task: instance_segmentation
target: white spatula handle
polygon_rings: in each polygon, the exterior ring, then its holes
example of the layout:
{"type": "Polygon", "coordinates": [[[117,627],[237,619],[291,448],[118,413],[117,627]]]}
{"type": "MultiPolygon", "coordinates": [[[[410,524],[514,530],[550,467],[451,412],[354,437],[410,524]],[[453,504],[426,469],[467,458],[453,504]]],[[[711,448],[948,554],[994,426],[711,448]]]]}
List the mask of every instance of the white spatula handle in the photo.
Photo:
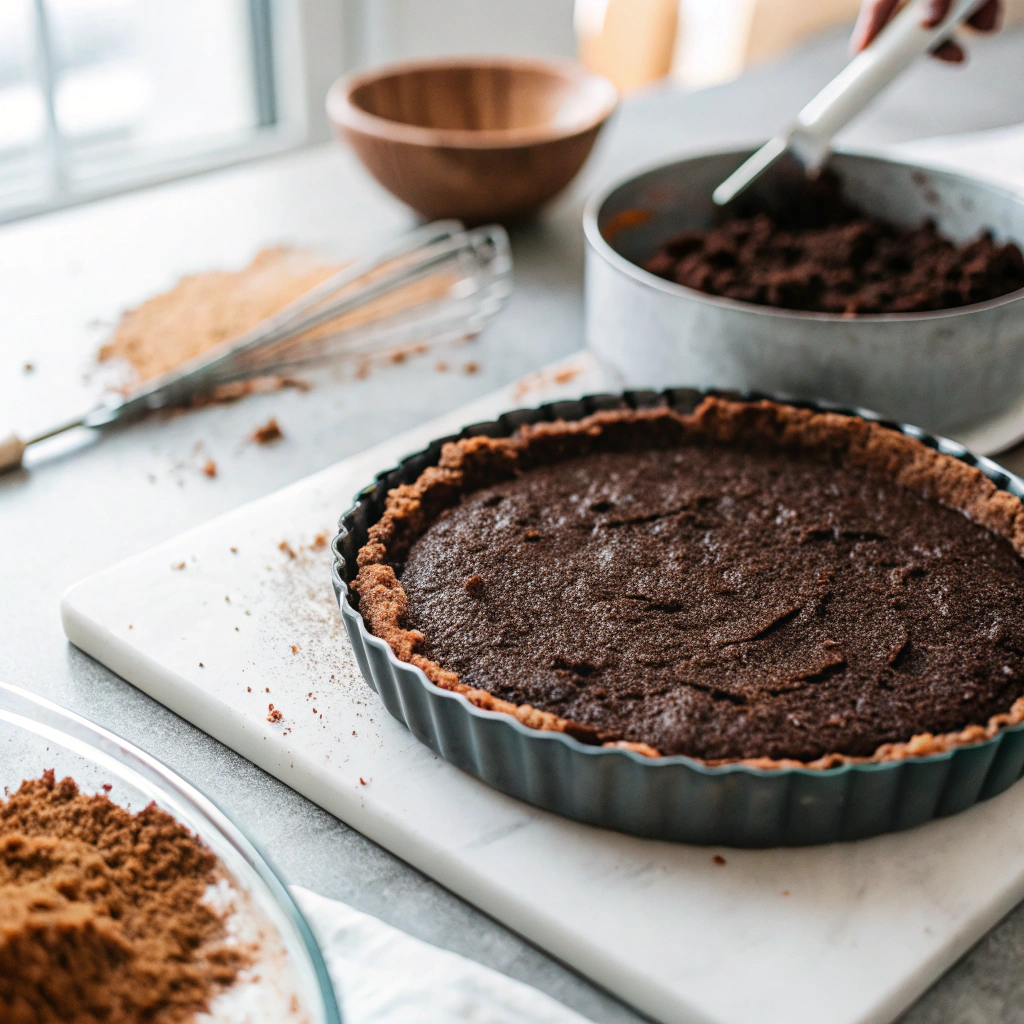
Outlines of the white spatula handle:
{"type": "Polygon", "coordinates": [[[911,0],[861,53],[857,56],[800,111],[794,127],[792,145],[806,165],[815,166],[825,154],[832,137],[855,116],[894,79],[915,60],[937,46],[984,4],[985,0],[954,0],[946,16],[934,27],[925,27],[924,23],[930,0],[911,0]]]}

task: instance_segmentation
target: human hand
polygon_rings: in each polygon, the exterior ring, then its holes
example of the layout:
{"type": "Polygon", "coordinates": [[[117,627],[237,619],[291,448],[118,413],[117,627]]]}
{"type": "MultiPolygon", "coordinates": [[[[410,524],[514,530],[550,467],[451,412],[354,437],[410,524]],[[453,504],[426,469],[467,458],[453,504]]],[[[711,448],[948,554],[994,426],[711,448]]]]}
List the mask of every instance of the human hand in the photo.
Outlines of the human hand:
{"type": "MultiPolygon", "coordinates": [[[[863,0],[858,19],[852,35],[850,45],[852,52],[856,53],[864,49],[892,17],[900,5],[900,0],[863,0]]],[[[980,31],[990,32],[998,29],[1002,12],[1002,0],[988,0],[966,23],[980,31]]],[[[924,27],[932,27],[940,22],[948,12],[952,0],[929,0],[923,21],[924,27]]],[[[945,61],[956,63],[965,61],[965,51],[956,41],[948,39],[933,51],[932,55],[945,61]]]]}

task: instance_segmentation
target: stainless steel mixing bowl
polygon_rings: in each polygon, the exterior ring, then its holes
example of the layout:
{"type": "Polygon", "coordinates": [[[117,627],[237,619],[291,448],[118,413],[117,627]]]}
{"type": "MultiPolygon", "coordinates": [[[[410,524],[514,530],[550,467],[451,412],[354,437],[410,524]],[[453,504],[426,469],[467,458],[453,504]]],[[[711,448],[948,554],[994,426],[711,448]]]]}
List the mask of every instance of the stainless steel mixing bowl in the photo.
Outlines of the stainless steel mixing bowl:
{"type": "MultiPolygon", "coordinates": [[[[993,451],[1012,443],[1024,428],[1024,290],[968,307],[927,313],[847,316],[780,310],[707,295],[652,275],[638,266],[675,233],[714,223],[713,188],[751,153],[747,150],[705,155],[661,166],[622,181],[592,198],[585,211],[587,345],[625,387],[695,386],[755,390],[863,407],[993,451]]],[[[843,180],[848,197],[868,212],[909,227],[930,218],[950,238],[964,242],[985,230],[1024,247],[1024,196],[998,185],[880,157],[846,153],[834,155],[832,165],[843,180]]]]}

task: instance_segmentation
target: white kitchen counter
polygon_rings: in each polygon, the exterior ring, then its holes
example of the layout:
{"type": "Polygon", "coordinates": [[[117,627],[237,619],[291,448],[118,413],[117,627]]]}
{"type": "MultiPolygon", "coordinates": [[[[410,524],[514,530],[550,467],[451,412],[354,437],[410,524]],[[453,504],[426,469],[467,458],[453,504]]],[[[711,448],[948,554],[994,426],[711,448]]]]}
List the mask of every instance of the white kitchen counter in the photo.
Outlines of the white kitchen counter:
{"type": "MultiPolygon", "coordinates": [[[[480,340],[471,346],[381,369],[358,381],[349,370],[322,376],[311,393],[281,392],[144,423],[32,470],[0,478],[0,677],[57,701],[146,748],[214,798],[268,853],[287,878],[535,985],[597,1021],[636,1021],[631,1011],[182,720],[67,644],[61,630],[57,604],[64,588],[78,579],[483,394],[582,345],[582,202],[596,183],[663,156],[765,137],[798,108],[843,62],[845,41],[833,35],[779,67],[767,68],[721,88],[683,96],[663,89],[628,101],[609,129],[583,179],[538,222],[513,232],[517,292],[508,307],[480,340]],[[247,434],[273,414],[286,434],[282,443],[263,448],[243,443],[247,434]],[[198,468],[212,456],[220,472],[210,480],[198,468]],[[434,370],[438,357],[452,366],[446,374],[434,370]],[[460,371],[468,361],[480,366],[475,375],[460,371]]],[[[324,243],[350,255],[410,223],[412,217],[367,178],[347,152],[328,146],[131,195],[0,229],[0,433],[31,430],[79,410],[97,386],[81,379],[98,341],[119,312],[192,271],[242,264],[263,244],[324,243]]],[[[973,42],[973,62],[963,70],[928,64],[912,71],[851,133],[850,142],[885,142],[1024,121],[1024,32],[973,42]]],[[[908,1022],[1024,1020],[1024,910],[1017,910],[909,1011],[908,1022]]],[[[1003,459],[1017,471],[1024,469],[1024,450],[1003,459]]]]}

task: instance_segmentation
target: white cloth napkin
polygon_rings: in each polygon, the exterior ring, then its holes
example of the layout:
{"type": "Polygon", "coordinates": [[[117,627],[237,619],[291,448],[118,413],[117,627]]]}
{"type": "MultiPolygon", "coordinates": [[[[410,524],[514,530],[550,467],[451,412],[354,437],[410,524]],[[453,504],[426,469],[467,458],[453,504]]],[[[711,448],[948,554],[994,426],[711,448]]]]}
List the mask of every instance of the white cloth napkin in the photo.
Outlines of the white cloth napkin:
{"type": "Polygon", "coordinates": [[[924,165],[940,167],[992,180],[998,180],[1024,190],[1024,123],[1008,127],[914,140],[886,147],[886,151],[924,165]]]}
{"type": "Polygon", "coordinates": [[[316,937],[339,996],[344,1024],[587,1024],[586,1019],[537,990],[451,952],[433,946],[346,905],[293,885],[290,890],[316,937]]]}

